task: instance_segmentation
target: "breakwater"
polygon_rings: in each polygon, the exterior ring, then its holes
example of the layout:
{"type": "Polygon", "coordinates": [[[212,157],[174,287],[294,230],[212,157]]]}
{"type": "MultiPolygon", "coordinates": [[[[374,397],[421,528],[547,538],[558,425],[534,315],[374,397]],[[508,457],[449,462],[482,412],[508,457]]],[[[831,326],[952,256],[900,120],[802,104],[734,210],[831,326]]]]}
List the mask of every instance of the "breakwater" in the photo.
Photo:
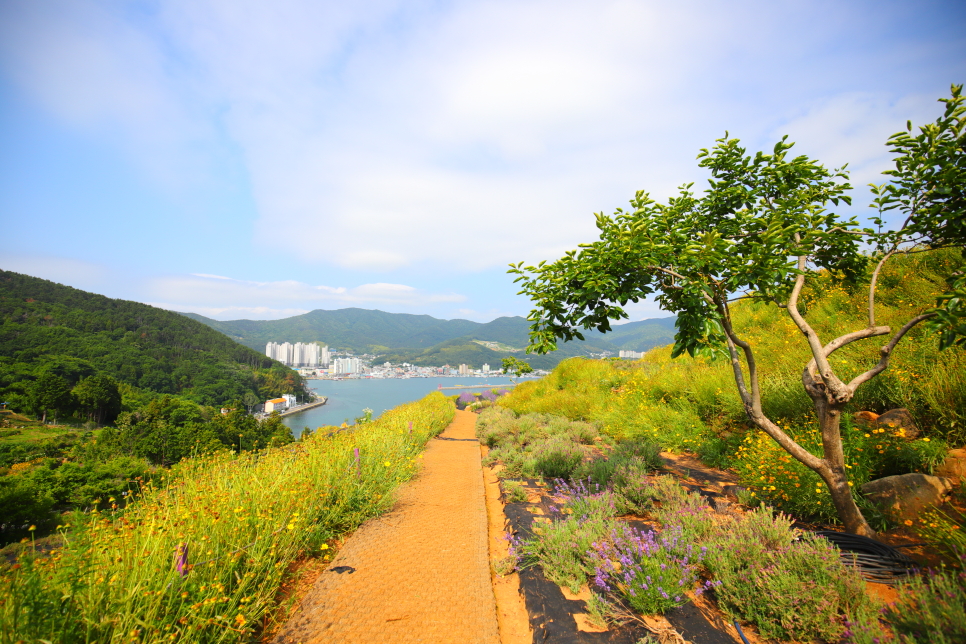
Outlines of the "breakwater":
{"type": "Polygon", "coordinates": [[[284,417],[293,414],[309,410],[326,404],[329,399],[324,396],[319,400],[297,406],[286,410],[280,413],[280,417],[284,417]]]}

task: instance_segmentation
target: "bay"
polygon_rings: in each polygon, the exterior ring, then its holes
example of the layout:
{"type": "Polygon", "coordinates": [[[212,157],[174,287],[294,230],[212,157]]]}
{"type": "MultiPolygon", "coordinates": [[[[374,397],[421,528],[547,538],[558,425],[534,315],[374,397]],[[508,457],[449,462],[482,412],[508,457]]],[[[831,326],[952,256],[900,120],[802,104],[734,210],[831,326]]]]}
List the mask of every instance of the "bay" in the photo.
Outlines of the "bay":
{"type": "MultiPolygon", "coordinates": [[[[291,428],[297,438],[306,426],[314,429],[324,426],[340,425],[344,422],[352,424],[354,419],[362,416],[364,407],[372,409],[374,418],[393,407],[419,399],[439,388],[483,384],[493,388],[512,383],[505,377],[447,377],[440,378],[321,380],[307,380],[308,387],[321,396],[329,398],[325,405],[287,416],[282,419],[285,425],[291,428]]],[[[461,390],[445,390],[441,392],[447,395],[461,394],[461,390]]],[[[478,393],[488,390],[484,388],[462,390],[478,393]]]]}

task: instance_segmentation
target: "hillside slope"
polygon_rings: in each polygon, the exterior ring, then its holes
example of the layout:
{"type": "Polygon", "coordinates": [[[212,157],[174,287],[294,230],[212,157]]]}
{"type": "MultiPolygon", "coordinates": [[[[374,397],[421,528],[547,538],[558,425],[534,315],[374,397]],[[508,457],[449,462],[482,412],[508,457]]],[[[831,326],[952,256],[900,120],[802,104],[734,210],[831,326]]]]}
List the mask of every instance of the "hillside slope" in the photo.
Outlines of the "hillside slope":
{"type": "MultiPolygon", "coordinates": [[[[349,308],[329,311],[320,310],[280,320],[262,321],[245,320],[219,321],[190,313],[182,314],[199,321],[258,351],[263,351],[267,342],[324,342],[332,348],[360,353],[376,353],[393,362],[408,362],[419,365],[466,364],[477,367],[485,363],[498,365],[502,357],[515,353],[493,351],[474,343],[475,340],[490,341],[521,350],[528,345],[529,322],[521,317],[501,317],[485,324],[464,320],[440,320],[427,315],[396,314],[375,310],[349,308]]],[[[557,352],[548,356],[527,358],[536,368],[551,368],[564,358],[608,351],[615,353],[622,349],[641,351],[673,341],[675,317],[634,322],[616,326],[606,335],[593,330],[585,333],[585,340],[562,344],[557,352]]]]}
{"type": "Polygon", "coordinates": [[[35,374],[50,369],[72,382],[96,372],[104,373],[121,382],[149,391],[182,395],[203,404],[216,405],[241,397],[247,392],[271,394],[293,391],[301,386],[298,375],[288,368],[202,324],[178,314],[144,304],[102,296],[26,275],[0,270],[0,390],[15,400],[35,374]]]}

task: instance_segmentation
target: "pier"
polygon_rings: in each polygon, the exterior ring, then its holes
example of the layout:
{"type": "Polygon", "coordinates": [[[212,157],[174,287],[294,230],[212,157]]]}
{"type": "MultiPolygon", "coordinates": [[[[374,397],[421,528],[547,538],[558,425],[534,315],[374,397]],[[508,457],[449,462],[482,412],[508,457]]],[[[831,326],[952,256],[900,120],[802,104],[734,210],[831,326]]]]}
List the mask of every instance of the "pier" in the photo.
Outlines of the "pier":
{"type": "Polygon", "coordinates": [[[327,397],[322,397],[321,399],[313,402],[300,405],[284,411],[279,414],[282,417],[308,410],[320,406],[325,405],[327,401],[327,397]]]}

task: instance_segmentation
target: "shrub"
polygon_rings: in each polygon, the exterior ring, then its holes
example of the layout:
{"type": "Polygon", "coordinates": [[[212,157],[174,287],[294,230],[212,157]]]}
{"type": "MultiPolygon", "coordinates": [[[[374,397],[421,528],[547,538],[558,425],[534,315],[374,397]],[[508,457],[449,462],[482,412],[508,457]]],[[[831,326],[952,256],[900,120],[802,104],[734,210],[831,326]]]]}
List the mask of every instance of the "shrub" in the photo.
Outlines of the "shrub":
{"type": "Polygon", "coordinates": [[[905,581],[898,586],[898,600],[885,612],[885,620],[893,629],[899,642],[906,644],[952,644],[966,641],[966,571],[927,570],[925,575],[905,581]]]}
{"type": "Polygon", "coordinates": [[[540,564],[547,578],[561,586],[568,586],[575,594],[594,569],[587,557],[593,543],[606,538],[614,526],[614,497],[608,490],[589,494],[585,488],[579,486],[566,489],[571,495],[563,507],[559,508],[548,524],[534,527],[535,536],[519,544],[517,549],[524,565],[540,564]]]}
{"type": "Polygon", "coordinates": [[[584,453],[578,445],[565,441],[546,442],[535,450],[535,469],[543,477],[553,479],[568,479],[583,459],[584,453]]]}
{"type": "MultiPolygon", "coordinates": [[[[658,614],[687,602],[686,593],[694,589],[699,575],[699,565],[703,557],[703,550],[695,553],[691,544],[684,543],[679,532],[669,531],[659,537],[652,531],[641,532],[622,524],[610,532],[609,539],[594,542],[590,562],[594,569],[594,584],[602,591],[617,594],[636,610],[645,614],[658,614]]],[[[704,588],[698,588],[699,595],[704,588]]]]}
{"type": "Polygon", "coordinates": [[[705,564],[712,576],[722,584],[715,590],[719,605],[727,615],[754,623],[764,638],[803,640],[820,639],[834,641],[845,632],[845,620],[874,628],[876,607],[865,592],[865,584],[858,572],[842,564],[837,549],[824,539],[799,534],[791,528],[791,519],[781,514],[773,515],[769,508],[761,508],[719,530],[709,543],[705,564]]]}
{"type": "MultiPolygon", "coordinates": [[[[825,483],[811,470],[792,457],[762,432],[747,432],[739,447],[733,465],[741,477],[742,484],[755,492],[756,496],[783,511],[790,512],[801,518],[836,523],[838,519],[825,483]]],[[[909,441],[885,429],[871,430],[853,425],[849,419],[843,419],[842,426],[843,447],[850,480],[856,490],[863,484],[874,478],[912,471],[929,471],[947,450],[944,442],[927,438],[909,441]]],[[[816,425],[794,426],[787,424],[784,429],[796,438],[802,446],[816,454],[822,454],[820,431],[816,425]]]]}
{"type": "Polygon", "coordinates": [[[498,405],[484,410],[477,419],[476,432],[481,441],[491,448],[486,464],[501,462],[504,466],[499,476],[510,478],[526,476],[541,476],[547,478],[570,478],[585,457],[584,443],[593,443],[599,435],[591,424],[570,421],[562,417],[543,414],[529,414],[518,417],[511,411],[498,405]]]}

